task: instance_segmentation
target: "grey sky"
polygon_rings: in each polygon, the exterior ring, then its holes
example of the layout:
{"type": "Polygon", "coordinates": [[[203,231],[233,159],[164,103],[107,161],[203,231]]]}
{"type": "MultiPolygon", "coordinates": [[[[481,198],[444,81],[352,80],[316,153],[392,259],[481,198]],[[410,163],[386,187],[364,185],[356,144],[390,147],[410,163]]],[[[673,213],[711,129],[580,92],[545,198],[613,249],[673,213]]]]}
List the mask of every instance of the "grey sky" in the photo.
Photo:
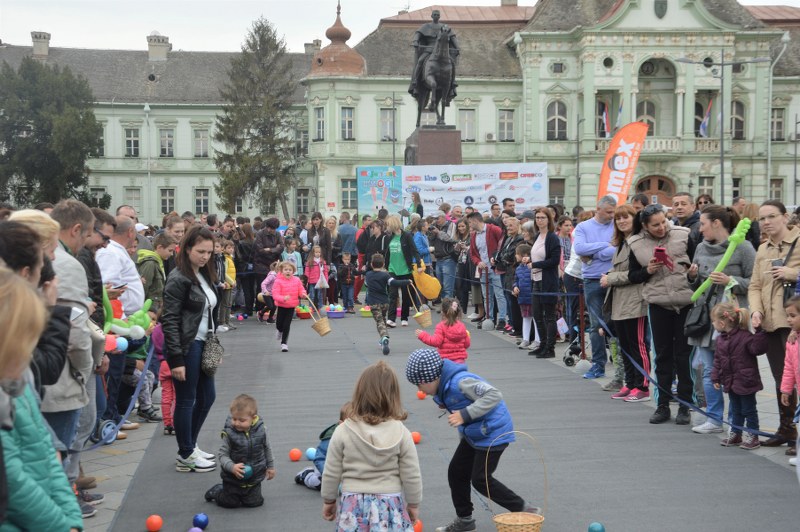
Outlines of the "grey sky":
{"type": "MultiPolygon", "coordinates": [[[[100,48],[146,50],[146,35],[155,30],[169,37],[174,50],[215,51],[238,51],[253,21],[262,15],[275,26],[279,34],[283,35],[290,51],[303,51],[303,43],[319,38],[326,45],[325,31],[334,22],[336,14],[336,0],[45,0],[0,0],[0,40],[6,44],[31,45],[30,31],[45,31],[51,34],[51,47],[100,48]]],[[[392,16],[403,8],[418,9],[431,5],[500,5],[499,0],[342,0],[342,20],[353,34],[348,44],[354,46],[376,28],[381,18],[392,16]]],[[[746,0],[747,5],[785,5],[800,6],[800,0],[746,0]]],[[[519,5],[534,5],[536,0],[519,0],[519,5]]]]}

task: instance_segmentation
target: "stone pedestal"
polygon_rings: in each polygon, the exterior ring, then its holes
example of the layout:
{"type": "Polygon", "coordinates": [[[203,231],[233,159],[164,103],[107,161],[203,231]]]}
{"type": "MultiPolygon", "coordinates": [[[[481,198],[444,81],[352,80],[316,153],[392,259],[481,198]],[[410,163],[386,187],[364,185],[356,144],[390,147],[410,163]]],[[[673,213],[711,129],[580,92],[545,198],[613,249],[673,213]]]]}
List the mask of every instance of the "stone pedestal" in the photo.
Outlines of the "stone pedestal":
{"type": "Polygon", "coordinates": [[[462,164],[461,141],[460,131],[453,126],[420,126],[406,139],[405,160],[405,165],[455,165],[462,164]]]}

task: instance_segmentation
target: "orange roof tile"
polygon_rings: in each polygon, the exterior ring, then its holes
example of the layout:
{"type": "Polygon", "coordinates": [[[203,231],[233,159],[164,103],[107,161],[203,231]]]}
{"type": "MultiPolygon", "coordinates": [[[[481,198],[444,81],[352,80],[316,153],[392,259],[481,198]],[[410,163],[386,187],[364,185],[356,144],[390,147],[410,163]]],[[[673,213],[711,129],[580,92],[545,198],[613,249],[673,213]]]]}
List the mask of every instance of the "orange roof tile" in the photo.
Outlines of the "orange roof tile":
{"type": "Polygon", "coordinates": [[[758,6],[744,6],[754,17],[764,22],[769,24],[792,23],[796,23],[800,21],[800,7],[796,7],[783,5],[758,6]]]}
{"type": "Polygon", "coordinates": [[[439,9],[441,16],[441,22],[449,24],[474,24],[525,23],[533,16],[536,6],[441,6],[433,5],[421,9],[399,14],[391,17],[383,18],[380,24],[418,24],[431,21],[431,12],[435,9],[439,9]]]}

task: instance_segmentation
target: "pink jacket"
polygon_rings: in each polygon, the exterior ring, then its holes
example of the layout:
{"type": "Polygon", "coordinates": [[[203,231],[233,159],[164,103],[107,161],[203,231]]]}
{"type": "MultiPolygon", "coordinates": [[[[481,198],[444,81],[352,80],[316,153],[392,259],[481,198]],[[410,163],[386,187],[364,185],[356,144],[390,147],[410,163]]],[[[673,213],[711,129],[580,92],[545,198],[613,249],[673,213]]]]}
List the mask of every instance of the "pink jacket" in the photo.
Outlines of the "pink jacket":
{"type": "Polygon", "coordinates": [[[419,340],[428,345],[437,348],[441,357],[457,363],[464,363],[468,356],[467,351],[471,344],[471,340],[464,324],[460,321],[450,326],[443,319],[436,327],[433,335],[424,331],[418,336],[419,340]]]}
{"type": "Polygon", "coordinates": [[[782,380],[781,379],[780,392],[791,395],[796,386],[800,385],[800,363],[798,362],[800,346],[800,341],[793,343],[787,342],[785,349],[785,359],[782,380]]]}
{"type": "Polygon", "coordinates": [[[304,297],[306,293],[302,283],[298,277],[294,276],[288,279],[283,274],[276,277],[272,290],[272,296],[277,307],[294,308],[298,306],[300,297],[304,297]],[[284,300],[284,296],[288,296],[288,300],[284,300]]]}
{"type": "Polygon", "coordinates": [[[328,278],[329,270],[328,264],[321,260],[320,265],[312,260],[311,262],[306,264],[304,271],[308,281],[308,285],[311,286],[315,285],[319,281],[321,268],[326,279],[328,278]]]}
{"type": "Polygon", "coordinates": [[[261,284],[261,292],[270,292],[271,295],[273,290],[273,285],[275,281],[278,276],[276,272],[270,271],[261,284]]]}

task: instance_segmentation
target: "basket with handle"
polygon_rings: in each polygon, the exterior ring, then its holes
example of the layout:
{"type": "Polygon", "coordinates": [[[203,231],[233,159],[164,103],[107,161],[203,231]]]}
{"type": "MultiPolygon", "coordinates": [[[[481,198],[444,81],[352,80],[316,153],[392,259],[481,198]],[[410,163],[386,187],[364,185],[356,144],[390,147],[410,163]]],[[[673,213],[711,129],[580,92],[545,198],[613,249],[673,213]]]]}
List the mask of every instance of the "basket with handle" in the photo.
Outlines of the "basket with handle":
{"type": "MultiPolygon", "coordinates": [[[[418,308],[414,302],[413,294],[410,293],[410,297],[412,305],[416,311],[414,316],[413,316],[415,320],[420,326],[424,328],[428,327],[432,325],[432,317],[430,308],[422,311],[418,308]]],[[[415,291],[421,302],[421,295],[419,291],[414,284],[415,283],[410,283],[407,288],[411,293],[411,287],[415,291]]]]}
{"type": "Polygon", "coordinates": [[[312,309],[311,317],[314,321],[312,328],[322,337],[330,333],[331,331],[330,322],[327,317],[323,317],[311,299],[308,299],[312,309]],[[315,318],[314,315],[315,311],[319,318],[320,319],[315,318]]]}
{"type": "MultiPolygon", "coordinates": [[[[525,512],[509,512],[497,514],[494,513],[489,487],[489,475],[486,475],[486,491],[490,509],[493,515],[493,521],[498,532],[540,532],[545,519],[543,515],[525,512]]],[[[491,443],[487,449],[486,454],[485,468],[488,472],[488,465],[489,453],[496,440],[509,434],[515,434],[522,435],[530,439],[533,443],[543,467],[544,477],[544,488],[542,513],[546,513],[547,503],[548,486],[546,465],[542,454],[538,444],[534,437],[522,431],[514,430],[498,435],[491,443]]]]}

